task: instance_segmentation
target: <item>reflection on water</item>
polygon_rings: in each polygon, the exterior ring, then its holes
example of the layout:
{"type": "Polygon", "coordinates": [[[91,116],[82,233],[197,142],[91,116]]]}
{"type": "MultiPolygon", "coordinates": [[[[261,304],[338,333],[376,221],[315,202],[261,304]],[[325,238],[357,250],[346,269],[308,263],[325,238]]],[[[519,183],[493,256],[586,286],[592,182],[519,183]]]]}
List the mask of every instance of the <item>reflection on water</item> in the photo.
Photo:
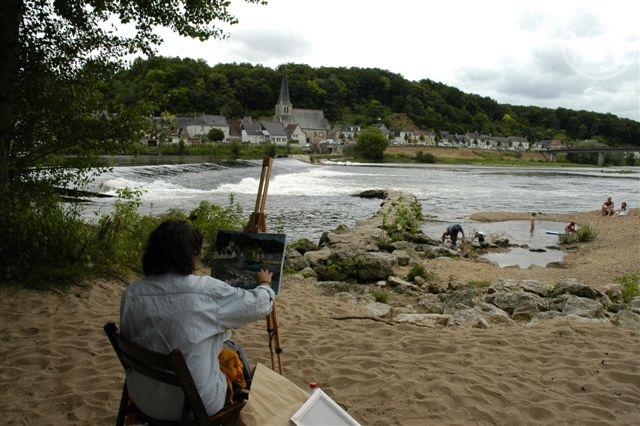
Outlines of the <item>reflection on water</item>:
{"type": "Polygon", "coordinates": [[[480,256],[495,263],[501,267],[517,266],[521,268],[527,268],[532,265],[545,266],[550,263],[562,261],[565,255],[565,252],[558,250],[549,250],[545,252],[532,252],[525,248],[512,248],[507,252],[487,253],[480,256]]]}

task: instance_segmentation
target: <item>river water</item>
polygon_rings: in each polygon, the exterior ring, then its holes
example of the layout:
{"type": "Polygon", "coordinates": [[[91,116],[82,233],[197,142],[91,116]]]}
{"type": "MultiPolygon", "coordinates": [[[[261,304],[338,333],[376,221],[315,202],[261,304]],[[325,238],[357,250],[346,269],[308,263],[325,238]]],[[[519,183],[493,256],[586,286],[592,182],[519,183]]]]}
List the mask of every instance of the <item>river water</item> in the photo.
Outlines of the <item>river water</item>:
{"type": "MultiPolygon", "coordinates": [[[[289,240],[305,237],[317,241],[322,232],[341,224],[352,225],[356,220],[370,216],[378,210],[380,201],[357,198],[353,194],[366,189],[387,188],[414,193],[422,203],[424,212],[433,219],[425,228],[431,234],[442,227],[432,222],[464,222],[466,216],[478,211],[536,211],[548,213],[562,213],[599,209],[606,196],[612,196],[617,208],[622,200],[636,208],[640,203],[640,168],[519,168],[509,167],[421,165],[362,165],[340,164],[313,165],[290,159],[275,159],[266,210],[269,229],[287,232],[289,240]]],[[[113,167],[113,171],[99,176],[91,189],[110,194],[121,188],[140,188],[144,190],[142,212],[160,214],[172,209],[191,210],[202,200],[226,204],[231,194],[243,207],[247,216],[253,209],[260,173],[261,161],[243,161],[233,164],[216,164],[210,163],[113,167]]],[[[113,199],[103,198],[94,200],[86,206],[84,215],[88,218],[111,211],[113,199]]]]}

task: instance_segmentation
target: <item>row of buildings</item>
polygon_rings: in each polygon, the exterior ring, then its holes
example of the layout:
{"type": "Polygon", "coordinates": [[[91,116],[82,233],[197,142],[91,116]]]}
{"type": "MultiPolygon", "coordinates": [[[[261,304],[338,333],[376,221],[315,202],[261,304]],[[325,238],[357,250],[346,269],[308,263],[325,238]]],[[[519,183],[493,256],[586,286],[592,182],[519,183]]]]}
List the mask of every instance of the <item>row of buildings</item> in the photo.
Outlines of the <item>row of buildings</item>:
{"type": "MultiPolygon", "coordinates": [[[[273,117],[259,120],[248,117],[241,119],[228,119],[222,116],[205,114],[189,117],[153,117],[151,130],[145,138],[146,145],[155,146],[184,142],[190,144],[214,141],[223,143],[236,142],[251,144],[261,144],[270,143],[278,145],[286,145],[289,141],[305,149],[312,150],[325,150],[329,146],[334,147],[355,143],[362,128],[358,125],[336,124],[332,129],[322,110],[294,108],[290,99],[287,74],[285,70],[273,117]],[[212,129],[221,130],[213,140],[209,136],[212,129]]],[[[402,145],[409,144],[421,146],[461,147],[481,149],[521,151],[559,148],[559,141],[542,141],[531,144],[526,138],[515,136],[501,137],[476,133],[456,134],[426,130],[400,129],[389,129],[382,123],[372,125],[381,131],[393,145],[402,145]]]]}

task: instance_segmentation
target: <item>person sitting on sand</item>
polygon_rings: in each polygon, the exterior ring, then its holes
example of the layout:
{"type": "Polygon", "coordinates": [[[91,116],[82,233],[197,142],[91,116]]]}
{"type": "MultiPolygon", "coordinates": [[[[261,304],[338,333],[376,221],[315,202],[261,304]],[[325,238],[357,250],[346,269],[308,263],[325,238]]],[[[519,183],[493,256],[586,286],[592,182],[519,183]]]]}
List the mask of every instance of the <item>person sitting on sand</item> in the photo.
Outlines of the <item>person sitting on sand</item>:
{"type": "MultiPolygon", "coordinates": [[[[257,287],[251,290],[236,288],[209,276],[194,275],[195,261],[201,250],[203,237],[199,231],[183,220],[168,220],[159,225],[150,235],[142,260],[145,277],[133,283],[124,291],[121,302],[120,325],[122,335],[141,347],[165,354],[179,348],[184,355],[194,381],[208,414],[212,415],[223,408],[228,390],[227,379],[224,373],[220,370],[219,355],[223,349],[224,335],[226,331],[266,317],[272,308],[275,294],[270,285],[272,273],[262,269],[256,273],[257,287]]],[[[132,370],[126,373],[126,382],[130,396],[144,413],[159,419],[176,421],[181,418],[184,395],[180,388],[157,381],[132,370]]]]}
{"type": "Polygon", "coordinates": [[[614,203],[611,196],[609,196],[602,206],[601,211],[602,216],[612,216],[614,213],[614,203]]]}
{"type": "Polygon", "coordinates": [[[442,242],[444,243],[446,237],[450,237],[451,241],[453,245],[456,245],[457,241],[458,234],[460,233],[462,234],[462,238],[464,241],[465,236],[464,232],[460,224],[452,224],[446,227],[446,229],[442,235],[442,242]]]}
{"type": "Polygon", "coordinates": [[[530,234],[533,235],[535,230],[535,219],[537,215],[535,212],[532,212],[530,218],[530,234]]]}
{"type": "Polygon", "coordinates": [[[630,210],[626,202],[623,202],[622,201],[620,210],[616,211],[615,214],[616,217],[622,217],[627,216],[630,214],[630,210]]]}
{"type": "Polygon", "coordinates": [[[565,233],[570,234],[568,233],[573,233],[577,232],[576,227],[576,223],[573,221],[572,220],[565,228],[565,233]]]}

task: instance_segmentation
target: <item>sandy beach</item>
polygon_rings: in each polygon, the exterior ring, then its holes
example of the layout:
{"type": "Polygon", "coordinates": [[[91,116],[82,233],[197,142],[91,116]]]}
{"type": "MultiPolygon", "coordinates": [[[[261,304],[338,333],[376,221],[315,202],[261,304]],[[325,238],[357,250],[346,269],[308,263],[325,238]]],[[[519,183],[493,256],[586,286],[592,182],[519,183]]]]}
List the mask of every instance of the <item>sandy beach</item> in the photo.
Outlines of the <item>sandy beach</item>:
{"type": "MultiPolygon", "coordinates": [[[[487,329],[465,328],[432,328],[360,319],[343,320],[338,318],[361,315],[364,305],[322,294],[313,281],[288,275],[284,281],[278,304],[285,376],[304,389],[313,380],[364,425],[485,424],[640,424],[640,330],[609,324],[594,324],[559,318],[531,325],[493,326],[487,329]]],[[[114,280],[97,280],[59,292],[39,292],[8,288],[0,288],[0,411],[4,424],[113,424],[124,374],[101,328],[107,321],[118,321],[120,296],[126,283],[114,280]]],[[[523,270],[460,259],[452,269],[450,261],[435,259],[426,261],[427,267],[437,271],[444,280],[453,275],[462,282],[470,279],[533,278],[549,284],[562,277],[572,277],[602,289],[617,276],[635,271],[640,265],[640,215],[636,212],[624,219],[599,218],[596,212],[544,217],[549,220],[588,222],[598,225],[598,240],[580,246],[577,252],[567,255],[565,269],[535,267],[523,270]]],[[[260,322],[234,332],[237,339],[246,346],[251,358],[270,366],[264,323],[260,322]]],[[[517,214],[487,213],[473,219],[495,220],[523,218],[517,214]]]]}

